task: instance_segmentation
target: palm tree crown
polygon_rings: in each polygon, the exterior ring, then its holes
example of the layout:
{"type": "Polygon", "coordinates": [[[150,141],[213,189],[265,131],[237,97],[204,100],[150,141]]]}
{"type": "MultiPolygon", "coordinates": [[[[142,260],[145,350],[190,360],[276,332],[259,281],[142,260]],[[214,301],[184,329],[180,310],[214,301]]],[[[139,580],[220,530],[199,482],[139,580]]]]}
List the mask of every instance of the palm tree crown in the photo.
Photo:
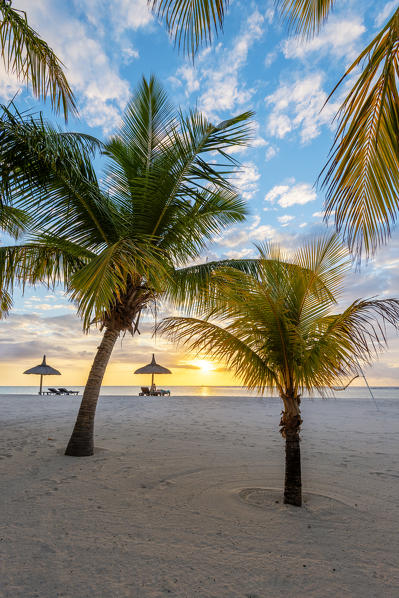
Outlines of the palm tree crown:
{"type": "Polygon", "coordinates": [[[179,342],[185,342],[190,350],[203,351],[217,359],[224,360],[246,386],[264,392],[265,388],[274,387],[283,395],[298,395],[304,391],[329,387],[339,379],[358,371],[360,361],[370,361],[374,350],[386,343],[383,331],[374,321],[377,314],[398,328],[399,301],[395,299],[385,300],[372,299],[355,301],[342,312],[337,314],[331,313],[343,288],[344,275],[350,264],[344,250],[336,237],[325,237],[300,249],[291,260],[287,260],[277,247],[260,246],[260,260],[256,275],[229,268],[222,268],[214,273],[213,282],[217,292],[217,306],[213,300],[211,309],[202,309],[197,317],[166,318],[158,328],[179,342]],[[222,328],[218,322],[227,324],[222,328]]]}
{"type": "Polygon", "coordinates": [[[198,256],[207,240],[230,223],[242,220],[246,212],[244,204],[225,177],[236,162],[224,152],[231,146],[245,143],[249,135],[246,121],[251,114],[246,113],[214,127],[199,113],[191,112],[186,116],[174,110],[160,85],[153,79],[143,81],[126,110],[121,130],[102,148],[107,160],[105,176],[106,188],[98,180],[89,156],[98,144],[91,138],[58,133],[40,121],[24,121],[9,113],[9,126],[3,125],[0,136],[3,164],[2,183],[16,207],[26,209],[37,232],[27,244],[2,249],[2,275],[10,284],[19,277],[22,282],[63,281],[72,300],[76,302],[86,330],[93,321],[105,323],[113,310],[118,310],[123,297],[139,284],[145,297],[151,291],[162,289],[175,267],[198,256]],[[206,162],[203,156],[212,152],[222,154],[225,162],[221,167],[206,162]]]}
{"type": "Polygon", "coordinates": [[[285,499],[289,504],[301,505],[301,490],[299,432],[301,424],[300,397],[304,390],[324,392],[339,379],[359,371],[361,361],[369,362],[375,352],[385,345],[384,327],[377,321],[377,316],[399,329],[399,299],[357,299],[339,314],[332,311],[343,287],[343,276],[349,265],[346,253],[335,236],[310,243],[299,250],[291,260],[285,259],[278,248],[260,247],[259,263],[256,275],[229,268],[222,268],[214,273],[214,288],[210,306],[197,307],[196,317],[173,317],[165,319],[159,326],[159,330],[191,350],[225,362],[243,384],[262,393],[268,388],[277,389],[285,407],[280,423],[282,435],[286,438],[286,476],[285,499]]]}

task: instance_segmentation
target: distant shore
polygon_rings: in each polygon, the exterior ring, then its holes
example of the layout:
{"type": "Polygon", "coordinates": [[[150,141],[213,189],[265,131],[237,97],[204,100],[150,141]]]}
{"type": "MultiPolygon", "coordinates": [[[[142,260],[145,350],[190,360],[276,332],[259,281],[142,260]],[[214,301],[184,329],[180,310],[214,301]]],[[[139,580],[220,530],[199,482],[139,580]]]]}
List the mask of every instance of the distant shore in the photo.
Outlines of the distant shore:
{"type": "Polygon", "coordinates": [[[168,594],[180,598],[235,598],[241,597],[349,598],[393,597],[399,595],[398,540],[399,486],[397,459],[399,400],[381,400],[379,409],[364,400],[304,401],[302,441],[304,504],[302,509],[282,505],[284,443],[278,432],[281,402],[245,397],[208,397],[204,402],[195,397],[158,398],[103,396],[98,406],[95,456],[87,458],[69,458],[62,455],[80,402],[68,397],[1,396],[0,466],[3,480],[1,562],[2,598],[92,597],[160,598],[168,594]]]}

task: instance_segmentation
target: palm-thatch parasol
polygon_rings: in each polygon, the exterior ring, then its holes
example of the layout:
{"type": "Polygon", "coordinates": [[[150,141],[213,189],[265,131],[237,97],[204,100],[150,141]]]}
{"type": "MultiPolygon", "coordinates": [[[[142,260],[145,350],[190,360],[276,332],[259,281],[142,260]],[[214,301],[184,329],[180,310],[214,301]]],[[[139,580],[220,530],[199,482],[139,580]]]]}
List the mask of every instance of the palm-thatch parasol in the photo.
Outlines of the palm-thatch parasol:
{"type": "Polygon", "coordinates": [[[155,385],[154,384],[154,374],[171,374],[172,372],[168,369],[156,363],[154,354],[152,354],[152,362],[138,369],[133,373],[138,374],[152,374],[152,379],[151,386],[155,385]]]}
{"type": "Polygon", "coordinates": [[[39,395],[43,394],[42,393],[42,388],[43,376],[48,375],[62,375],[59,371],[46,364],[46,357],[44,354],[43,359],[41,364],[25,371],[24,374],[33,374],[40,375],[40,386],[39,395]]]}

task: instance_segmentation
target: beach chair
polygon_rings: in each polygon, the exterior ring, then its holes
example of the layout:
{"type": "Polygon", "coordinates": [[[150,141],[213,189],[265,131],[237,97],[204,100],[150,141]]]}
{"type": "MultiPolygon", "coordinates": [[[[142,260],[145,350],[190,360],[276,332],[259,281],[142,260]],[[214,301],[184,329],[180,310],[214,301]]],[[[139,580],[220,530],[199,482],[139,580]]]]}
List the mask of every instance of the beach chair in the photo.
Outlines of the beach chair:
{"type": "Polygon", "coordinates": [[[55,388],[48,388],[48,390],[44,393],[47,395],[59,395],[63,394],[57,389],[55,388]]]}
{"type": "Polygon", "coordinates": [[[151,396],[151,393],[149,387],[141,387],[141,392],[139,392],[139,396],[151,396]]]}
{"type": "Polygon", "coordinates": [[[69,390],[65,388],[59,388],[59,390],[62,394],[73,395],[78,395],[79,393],[79,391],[69,390]]]}
{"type": "Polygon", "coordinates": [[[159,389],[159,391],[161,394],[161,396],[166,396],[166,395],[170,396],[170,390],[164,389],[159,389]]]}

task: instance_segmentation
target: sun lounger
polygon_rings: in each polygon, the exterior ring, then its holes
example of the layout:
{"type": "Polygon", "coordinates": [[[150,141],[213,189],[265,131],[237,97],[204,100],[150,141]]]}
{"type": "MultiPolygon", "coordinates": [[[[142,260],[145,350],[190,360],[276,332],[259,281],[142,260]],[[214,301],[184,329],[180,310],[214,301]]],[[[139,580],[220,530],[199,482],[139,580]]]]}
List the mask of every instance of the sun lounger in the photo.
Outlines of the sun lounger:
{"type": "Polygon", "coordinates": [[[54,388],[48,388],[48,390],[44,392],[43,393],[43,394],[50,395],[60,395],[62,394],[58,389],[54,388]]]}
{"type": "Polygon", "coordinates": [[[162,396],[169,395],[170,397],[170,391],[161,389],[152,390],[148,387],[141,387],[141,392],[139,392],[139,396],[162,396]]]}
{"type": "Polygon", "coordinates": [[[59,390],[61,394],[74,395],[78,395],[79,393],[79,391],[69,390],[65,388],[59,388],[59,390]]]}

